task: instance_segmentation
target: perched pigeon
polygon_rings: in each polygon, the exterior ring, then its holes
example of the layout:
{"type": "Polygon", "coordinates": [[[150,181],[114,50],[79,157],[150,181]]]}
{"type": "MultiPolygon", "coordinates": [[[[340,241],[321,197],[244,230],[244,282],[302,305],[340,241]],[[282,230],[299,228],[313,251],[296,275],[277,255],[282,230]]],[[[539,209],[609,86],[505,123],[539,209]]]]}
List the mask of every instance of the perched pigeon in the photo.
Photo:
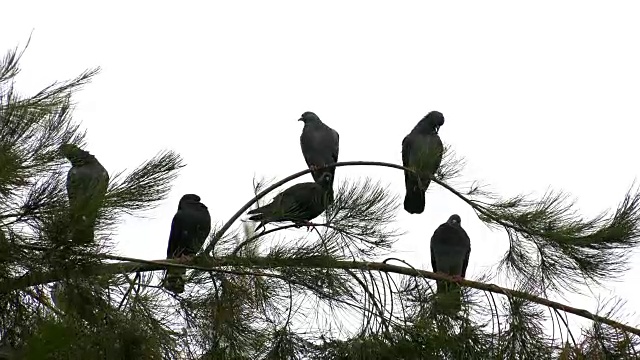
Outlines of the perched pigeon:
{"type": "Polygon", "coordinates": [[[404,167],[415,169],[420,175],[419,179],[415,174],[405,171],[405,181],[406,193],[404,201],[404,207],[407,212],[411,214],[420,214],[424,211],[425,203],[425,193],[431,181],[428,174],[435,174],[441,163],[443,151],[443,145],[438,134],[438,130],[444,123],[444,117],[439,111],[432,111],[423,118],[403,140],[402,145],[402,159],[404,167]]]}
{"type": "MultiPolygon", "coordinates": [[[[465,231],[461,226],[461,219],[459,215],[455,214],[450,216],[446,223],[441,224],[435,231],[431,239],[430,249],[431,253],[431,262],[433,271],[447,274],[457,279],[460,279],[465,277],[470,255],[471,248],[470,239],[465,231]]],[[[461,305],[461,297],[459,284],[443,281],[437,281],[437,294],[445,294],[451,292],[457,292],[451,299],[452,308],[459,312],[461,305]]]]}
{"type": "MultiPolygon", "coordinates": [[[[171,228],[167,251],[167,259],[188,259],[199,251],[206,239],[211,229],[211,218],[207,207],[200,202],[200,196],[193,194],[186,194],[180,199],[178,209],[173,218],[171,228]]],[[[184,282],[183,277],[186,273],[186,269],[176,268],[168,268],[165,284],[165,288],[175,293],[180,293],[184,291],[184,282]]]]}
{"type": "Polygon", "coordinates": [[[68,173],[67,177],[66,186],[69,200],[70,210],[71,229],[72,233],[71,238],[74,243],[81,244],[85,244],[92,243],[94,239],[94,230],[99,209],[102,205],[106,193],[109,180],[109,176],[106,170],[93,155],[72,144],[66,144],[61,146],[60,150],[64,157],[68,159],[72,166],[68,173]]]}
{"type": "Polygon", "coordinates": [[[319,179],[319,183],[313,182],[300,183],[293,185],[274,197],[272,202],[263,206],[249,211],[248,214],[252,215],[249,220],[261,222],[256,230],[270,222],[279,222],[290,221],[300,226],[304,225],[311,226],[310,221],[320,215],[327,207],[333,197],[333,191],[331,187],[332,177],[331,173],[326,173],[319,179]]]}
{"type": "Polygon", "coordinates": [[[338,132],[323,123],[315,113],[311,112],[304,112],[299,120],[304,122],[304,126],[300,138],[301,149],[306,162],[311,170],[315,182],[319,182],[323,173],[327,172],[331,174],[331,187],[335,174],[335,167],[321,170],[317,170],[317,168],[333,163],[338,162],[339,146],[339,136],[338,132]]]}

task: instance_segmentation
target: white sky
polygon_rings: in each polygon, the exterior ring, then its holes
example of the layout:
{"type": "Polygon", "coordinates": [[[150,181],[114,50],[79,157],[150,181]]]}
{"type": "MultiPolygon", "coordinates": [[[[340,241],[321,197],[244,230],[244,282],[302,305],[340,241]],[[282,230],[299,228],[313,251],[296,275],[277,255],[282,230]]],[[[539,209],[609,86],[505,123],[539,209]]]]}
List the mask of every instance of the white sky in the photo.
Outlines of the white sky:
{"type": "MultiPolygon", "coordinates": [[[[78,104],[74,117],[88,127],[88,148],[110,172],[133,168],[166,147],[182,154],[188,166],[182,171],[169,198],[146,219],[130,219],[116,234],[122,255],[151,259],[164,258],[171,220],[182,193],[198,193],[216,221],[224,221],[251,197],[253,175],[281,178],[306,167],[298,145],[302,123],[296,121],[304,111],[313,111],[341,134],[340,160],[371,160],[401,163],[401,140],[424,114],[439,109],[447,119],[439,136],[468,161],[463,181],[483,180],[504,195],[561,188],[578,197],[581,210],[589,216],[617,205],[639,172],[636,137],[640,91],[639,5],[634,2],[539,1],[529,6],[505,1],[462,2],[390,1],[311,2],[295,1],[170,2],[154,1],[112,1],[98,5],[84,1],[18,1],[3,3],[0,25],[0,52],[25,44],[33,28],[33,38],[22,62],[17,89],[29,95],[53,81],[71,78],[88,68],[102,66],[103,72],[74,98],[78,104]]],[[[436,227],[454,213],[459,213],[473,243],[467,278],[495,265],[508,243],[503,233],[489,231],[465,204],[434,184],[428,194],[426,211],[421,215],[398,214],[399,226],[409,233],[396,244],[397,256],[429,270],[429,239],[436,227]]],[[[628,301],[628,312],[640,307],[637,297],[640,257],[635,255],[631,269],[622,280],[597,291],[608,297],[610,290],[628,301]]],[[[397,170],[344,166],[337,171],[338,179],[370,175],[392,185],[392,189],[404,196],[403,174],[397,170]]],[[[594,311],[595,301],[571,295],[571,305],[594,311]]],[[[311,181],[308,175],[296,181],[311,181]]]]}

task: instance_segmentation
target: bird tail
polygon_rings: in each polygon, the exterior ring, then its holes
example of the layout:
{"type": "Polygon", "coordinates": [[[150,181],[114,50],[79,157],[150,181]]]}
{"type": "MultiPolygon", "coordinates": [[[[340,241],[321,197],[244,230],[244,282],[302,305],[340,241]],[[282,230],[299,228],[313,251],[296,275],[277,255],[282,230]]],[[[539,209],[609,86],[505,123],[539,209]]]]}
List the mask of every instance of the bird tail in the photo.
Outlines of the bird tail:
{"type": "Polygon", "coordinates": [[[268,215],[264,214],[270,210],[269,208],[271,204],[267,204],[267,205],[253,209],[247,212],[247,214],[253,214],[253,216],[249,217],[248,220],[255,221],[260,221],[260,224],[253,230],[256,231],[262,227],[268,222],[267,216],[268,215]]]}
{"type": "Polygon", "coordinates": [[[462,289],[458,284],[445,281],[437,281],[437,302],[440,309],[452,311],[457,313],[461,310],[462,306],[462,289]]]}
{"type": "Polygon", "coordinates": [[[326,198],[325,200],[327,205],[330,205],[334,203],[335,198],[333,189],[332,188],[327,191],[326,191],[324,195],[326,198]]]}
{"type": "MultiPolygon", "coordinates": [[[[255,221],[259,221],[260,222],[256,228],[252,231],[256,232],[260,229],[264,227],[268,222],[267,218],[266,218],[265,214],[261,213],[252,216],[248,218],[248,220],[255,221]]],[[[254,209],[257,210],[259,209],[254,209]]]]}
{"type": "Polygon", "coordinates": [[[89,216],[81,216],[75,223],[72,229],[71,236],[72,242],[75,244],[88,244],[93,243],[95,235],[95,220],[87,217],[89,216]]]}
{"type": "Polygon", "coordinates": [[[412,189],[408,189],[405,196],[404,201],[404,208],[408,213],[413,214],[420,214],[424,211],[425,205],[425,193],[421,190],[417,188],[412,189]]]}
{"type": "MultiPolygon", "coordinates": [[[[260,213],[254,215],[249,217],[248,219],[252,221],[260,221],[264,219],[264,214],[260,213]]],[[[251,214],[250,212],[247,214],[251,214]]]]}
{"type": "Polygon", "coordinates": [[[184,278],[186,274],[186,269],[178,268],[169,268],[167,270],[166,277],[164,283],[164,287],[168,290],[174,293],[179,294],[184,292],[185,279],[184,278]]]}
{"type": "Polygon", "coordinates": [[[426,178],[422,178],[420,179],[421,183],[421,188],[425,194],[431,182],[431,179],[427,177],[426,178]]]}
{"type": "Polygon", "coordinates": [[[266,211],[267,213],[269,209],[271,204],[266,204],[266,205],[252,209],[247,212],[248,215],[255,215],[251,217],[248,220],[259,221],[263,219],[265,215],[264,214],[266,211]]]}

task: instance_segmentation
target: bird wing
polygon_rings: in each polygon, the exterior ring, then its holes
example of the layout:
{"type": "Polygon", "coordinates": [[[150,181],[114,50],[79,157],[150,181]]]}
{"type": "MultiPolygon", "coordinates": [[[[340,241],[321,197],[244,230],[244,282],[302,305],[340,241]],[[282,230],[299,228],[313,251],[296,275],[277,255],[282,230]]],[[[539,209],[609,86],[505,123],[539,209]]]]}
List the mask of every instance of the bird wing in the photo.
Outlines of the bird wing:
{"type": "Polygon", "coordinates": [[[440,138],[437,134],[432,134],[424,135],[416,134],[412,136],[410,146],[403,158],[403,161],[406,161],[408,165],[404,166],[412,167],[421,173],[429,173],[434,174],[439,167],[442,159],[443,145],[440,138]]]}
{"type": "Polygon", "coordinates": [[[463,263],[462,272],[461,276],[464,277],[466,276],[466,272],[468,265],[470,256],[471,248],[470,243],[470,239],[468,235],[464,229],[460,228],[463,239],[464,246],[466,249],[466,251],[463,263]]]}
{"type": "Polygon", "coordinates": [[[110,179],[108,173],[104,167],[99,163],[98,163],[94,165],[98,169],[96,169],[98,176],[98,190],[102,195],[106,194],[108,188],[108,184],[110,179]]]}
{"type": "Polygon", "coordinates": [[[431,263],[433,271],[434,272],[438,272],[438,269],[434,249],[432,244],[430,247],[431,263]]]}
{"type": "Polygon", "coordinates": [[[441,164],[443,153],[443,144],[438,134],[430,134],[425,137],[427,153],[427,163],[426,170],[430,172],[431,174],[435,174],[441,164]]]}
{"type": "Polygon", "coordinates": [[[332,157],[334,162],[338,162],[339,148],[339,133],[333,129],[331,129],[333,134],[333,148],[332,157]]]}
{"type": "Polygon", "coordinates": [[[323,193],[322,187],[314,182],[309,182],[305,183],[298,183],[286,189],[275,197],[270,203],[256,209],[249,211],[248,214],[256,214],[248,219],[252,220],[268,222],[297,221],[310,220],[318,216],[326,207],[318,200],[323,193]]]}
{"type": "Polygon", "coordinates": [[[411,133],[403,138],[402,145],[402,158],[403,166],[406,167],[410,167],[409,163],[411,148],[411,144],[412,142],[411,133]]]}
{"type": "Polygon", "coordinates": [[[280,205],[281,213],[288,218],[295,219],[305,218],[309,208],[313,201],[314,192],[319,185],[309,182],[307,183],[298,183],[285,190],[282,194],[282,199],[280,205]]]}
{"type": "Polygon", "coordinates": [[[67,181],[66,185],[69,198],[71,204],[76,204],[81,201],[104,196],[107,190],[109,178],[107,171],[98,163],[96,164],[87,165],[76,167],[72,167],[67,174],[67,181]]]}
{"type": "Polygon", "coordinates": [[[293,185],[282,193],[282,198],[279,207],[279,212],[278,214],[283,220],[296,221],[310,220],[318,216],[322,211],[322,209],[318,210],[319,206],[318,196],[322,191],[322,187],[314,182],[306,182],[293,185]]]}
{"type": "Polygon", "coordinates": [[[78,199],[78,194],[81,190],[80,186],[81,182],[80,178],[81,178],[78,168],[72,167],[68,172],[67,177],[66,186],[69,202],[72,206],[76,204],[78,199]]]}
{"type": "Polygon", "coordinates": [[[207,207],[203,204],[198,202],[193,204],[187,208],[190,217],[194,225],[193,237],[190,244],[192,252],[197,253],[201,248],[205,242],[211,230],[211,217],[207,207]]]}
{"type": "Polygon", "coordinates": [[[337,136],[337,133],[334,134],[334,130],[323,124],[305,124],[300,139],[302,152],[308,166],[321,166],[335,162],[334,157],[337,158],[337,154],[340,149],[336,140],[337,136]]]}
{"type": "Polygon", "coordinates": [[[186,220],[185,212],[179,209],[174,216],[172,221],[167,251],[167,257],[168,259],[180,256],[184,249],[184,239],[188,237],[188,231],[184,225],[187,219],[186,220]]]}

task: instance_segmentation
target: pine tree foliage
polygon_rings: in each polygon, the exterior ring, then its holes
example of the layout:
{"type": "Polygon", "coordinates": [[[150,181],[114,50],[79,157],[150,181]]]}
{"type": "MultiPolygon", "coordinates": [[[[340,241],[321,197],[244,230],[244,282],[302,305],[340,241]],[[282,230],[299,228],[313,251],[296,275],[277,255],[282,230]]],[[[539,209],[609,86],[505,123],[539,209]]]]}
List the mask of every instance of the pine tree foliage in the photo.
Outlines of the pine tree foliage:
{"type": "MultiPolygon", "coordinates": [[[[171,359],[636,359],[640,332],[621,315],[621,305],[604,303],[598,315],[549,301],[544,298],[576,291],[585,285],[601,284],[626,271],[629,253],[639,241],[640,193],[632,187],[615,210],[589,219],[579,214],[574,202],[563,192],[550,191],[539,198],[525,195],[504,198],[476,182],[467,190],[449,185],[463,174],[464,161],[448,148],[433,182],[465,201],[485,224],[508,234],[509,249],[495,269],[512,280],[514,290],[490,284],[496,274],[485,274],[461,283],[464,304],[462,313],[446,312],[446,299],[436,296],[434,279],[452,280],[414,267],[400,259],[387,257],[404,233],[396,224],[400,198],[387,185],[366,177],[336,182],[334,202],[310,231],[290,224],[271,224],[257,232],[249,222],[236,222],[245,210],[275,195],[282,184],[309,173],[304,170],[272,185],[257,183],[254,197],[231,219],[213,231],[203,252],[191,262],[132,259],[113,255],[114,234],[124,218],[151,209],[165,199],[183,162],[176,153],[164,151],[127,173],[114,171],[115,164],[105,164],[110,174],[109,187],[99,213],[95,244],[78,245],[69,242],[68,202],[64,185],[68,164],[58,151],[61,145],[70,143],[85,147],[84,134],[72,119],[72,94],[90,81],[99,69],[88,70],[72,80],[52,84],[34,95],[22,96],[13,88],[21,53],[12,49],[0,64],[0,358],[171,359]],[[170,267],[189,267],[185,292],[176,296],[160,286],[164,270],[170,267]],[[590,318],[593,324],[579,335],[570,332],[566,313],[590,318]]],[[[382,166],[403,170],[398,164],[352,161],[335,166],[382,166]]]]}
{"type": "Polygon", "coordinates": [[[153,298],[129,297],[128,306],[138,311],[124,311],[117,303],[117,290],[129,285],[126,273],[92,277],[81,276],[86,269],[99,266],[113,244],[110,235],[123,214],[131,214],[151,208],[166,197],[176,172],[182,165],[180,157],[173,152],[163,152],[122,179],[117,176],[112,179],[105,203],[101,210],[98,226],[98,244],[79,246],[69,243],[68,201],[65,186],[68,163],[59,152],[61,145],[69,143],[85,147],[84,134],[72,120],[72,94],[90,81],[99,69],[88,70],[72,80],[49,85],[35,95],[21,96],[14,87],[14,78],[19,72],[18,62],[22,54],[13,49],[0,62],[0,241],[0,283],[0,345],[19,350],[19,354],[28,358],[121,358],[135,353],[158,354],[151,357],[160,359],[162,354],[176,354],[173,337],[163,337],[169,330],[158,321],[159,317],[145,315],[155,313],[153,298]],[[47,273],[49,279],[62,281],[36,281],[47,273]],[[19,287],[35,281],[37,286],[19,287]]]}

